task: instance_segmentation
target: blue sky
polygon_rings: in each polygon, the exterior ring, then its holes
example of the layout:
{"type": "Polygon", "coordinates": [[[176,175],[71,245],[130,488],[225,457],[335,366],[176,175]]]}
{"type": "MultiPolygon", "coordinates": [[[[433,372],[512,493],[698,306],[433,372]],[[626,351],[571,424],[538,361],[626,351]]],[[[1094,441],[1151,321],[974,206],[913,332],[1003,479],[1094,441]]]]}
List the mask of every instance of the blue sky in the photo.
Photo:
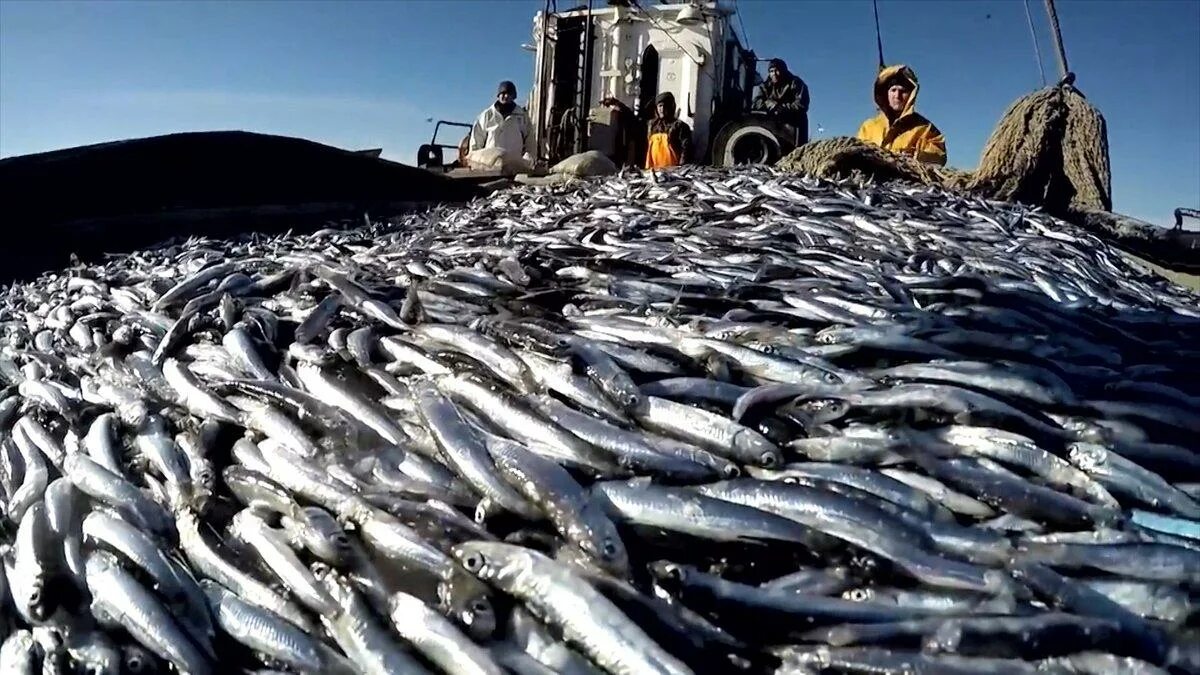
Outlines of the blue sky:
{"type": "MultiPolygon", "coordinates": [[[[102,141],[197,129],[241,129],[298,136],[349,148],[383,147],[387,157],[410,163],[433,129],[426,118],[469,120],[491,100],[497,80],[514,79],[525,98],[532,78],[532,56],[522,49],[542,0],[475,0],[334,2],[260,1],[93,2],[0,0],[0,157],[102,141]]],[[[1176,206],[1200,207],[1200,0],[1153,0],[1146,2],[1059,0],[1058,9],[1071,68],[1078,73],[1078,86],[1108,118],[1116,210],[1164,224],[1176,206]]],[[[919,108],[947,134],[951,164],[972,169],[991,130],[1010,102],[1040,85],[1023,2],[1019,0],[882,0],[880,10],[887,60],[912,64],[922,81],[919,108]]],[[[811,86],[814,136],[852,134],[872,109],[870,86],[876,62],[871,6],[867,0],[739,0],[747,38],[760,57],[782,56],[811,86]]],[[[1031,0],[1048,75],[1053,78],[1056,68],[1041,0],[1031,0]]]]}

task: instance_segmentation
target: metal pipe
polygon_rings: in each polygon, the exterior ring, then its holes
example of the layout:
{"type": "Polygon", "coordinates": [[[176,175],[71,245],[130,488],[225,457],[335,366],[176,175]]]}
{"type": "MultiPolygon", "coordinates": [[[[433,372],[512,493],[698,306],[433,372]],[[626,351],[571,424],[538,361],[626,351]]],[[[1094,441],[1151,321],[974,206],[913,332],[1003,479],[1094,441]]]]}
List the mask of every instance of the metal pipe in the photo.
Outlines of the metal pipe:
{"type": "Polygon", "coordinates": [[[585,151],[587,144],[587,125],[591,103],[591,87],[593,60],[593,10],[594,0],[588,0],[587,7],[585,32],[583,38],[583,75],[580,88],[579,109],[577,117],[576,153],[585,151]]]}
{"type": "Polygon", "coordinates": [[[549,126],[545,123],[548,116],[546,108],[549,85],[548,81],[546,50],[548,42],[549,24],[549,19],[551,12],[551,5],[554,0],[545,0],[544,9],[542,14],[540,47],[537,58],[538,64],[538,77],[536,82],[538,102],[536,125],[534,129],[538,159],[549,159],[549,144],[545,143],[547,156],[542,158],[542,149],[544,144],[543,131],[549,126]]]}
{"type": "Polygon", "coordinates": [[[1068,66],[1060,28],[1053,0],[1044,0],[1052,29],[1052,33],[1057,51],[1060,69],[1060,76],[1064,81],[1070,72],[1068,66]]]}

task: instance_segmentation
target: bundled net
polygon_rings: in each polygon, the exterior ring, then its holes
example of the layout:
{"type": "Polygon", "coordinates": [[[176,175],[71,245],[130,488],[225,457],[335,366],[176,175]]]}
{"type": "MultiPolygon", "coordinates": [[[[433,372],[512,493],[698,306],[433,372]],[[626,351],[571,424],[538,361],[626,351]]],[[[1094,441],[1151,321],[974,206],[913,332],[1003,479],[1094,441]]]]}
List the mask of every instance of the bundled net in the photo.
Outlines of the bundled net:
{"type": "Polygon", "coordinates": [[[964,184],[968,173],[950,168],[927,164],[906,156],[896,154],[851,137],[837,137],[812,141],[798,148],[780,161],[777,166],[789,171],[827,178],[848,178],[860,180],[892,181],[896,180],[926,184],[955,185],[964,184]]]}
{"type": "Polygon", "coordinates": [[[799,148],[780,161],[779,168],[822,177],[908,181],[968,192],[986,198],[1042,205],[1048,212],[1064,216],[1075,211],[1111,211],[1111,177],[1105,118],[1073,87],[1066,85],[1042,89],[1019,99],[1009,108],[987,142],[977,170],[973,172],[930,165],[851,138],[819,139],[799,148]]]}
{"type": "Polygon", "coordinates": [[[1070,210],[1091,209],[1111,211],[1111,178],[1105,119],[1074,87],[1064,86],[1044,89],[1018,99],[1004,115],[984,148],[978,168],[965,186],[968,190],[997,199],[1043,205],[1051,213],[1064,213],[1070,210]]]}

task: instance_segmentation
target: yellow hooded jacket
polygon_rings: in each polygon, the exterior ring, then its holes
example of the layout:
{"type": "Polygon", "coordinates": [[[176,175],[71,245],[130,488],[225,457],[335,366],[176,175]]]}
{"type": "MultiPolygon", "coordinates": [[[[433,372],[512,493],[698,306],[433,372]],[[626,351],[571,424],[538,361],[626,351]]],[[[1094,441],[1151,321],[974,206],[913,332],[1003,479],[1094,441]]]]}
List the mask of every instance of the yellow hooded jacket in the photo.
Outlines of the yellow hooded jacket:
{"type": "Polygon", "coordinates": [[[914,110],[919,89],[917,77],[912,69],[905,65],[895,65],[883,69],[877,76],[874,86],[874,98],[881,113],[863,122],[857,134],[857,139],[877,145],[893,152],[910,156],[927,163],[946,165],[947,157],[945,138],[933,123],[914,110]],[[912,84],[913,89],[904,111],[891,120],[887,114],[887,82],[897,75],[907,78],[912,84]]]}

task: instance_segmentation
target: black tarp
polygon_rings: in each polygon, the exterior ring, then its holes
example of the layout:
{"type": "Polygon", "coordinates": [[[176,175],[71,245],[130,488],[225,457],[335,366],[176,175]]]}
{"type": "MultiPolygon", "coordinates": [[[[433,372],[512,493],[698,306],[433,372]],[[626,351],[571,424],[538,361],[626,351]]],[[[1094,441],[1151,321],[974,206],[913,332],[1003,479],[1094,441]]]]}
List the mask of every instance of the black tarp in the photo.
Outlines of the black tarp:
{"type": "Polygon", "coordinates": [[[413,203],[465,201],[478,194],[477,189],[428,171],[302,139],[238,131],[183,133],[91,145],[0,160],[0,218],[4,233],[0,240],[0,281],[66,265],[72,252],[87,260],[103,253],[128,250],[178,235],[203,234],[221,236],[249,230],[272,231],[318,227],[335,219],[390,216],[413,203]]]}

